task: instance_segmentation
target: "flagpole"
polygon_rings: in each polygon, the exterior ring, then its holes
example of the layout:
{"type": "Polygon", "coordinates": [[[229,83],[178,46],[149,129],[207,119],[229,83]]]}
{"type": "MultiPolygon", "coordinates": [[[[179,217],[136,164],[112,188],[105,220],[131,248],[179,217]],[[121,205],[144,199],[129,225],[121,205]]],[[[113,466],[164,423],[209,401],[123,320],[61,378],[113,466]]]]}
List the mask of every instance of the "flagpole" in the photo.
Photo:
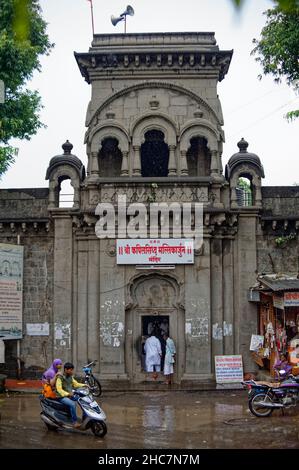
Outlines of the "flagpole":
{"type": "Polygon", "coordinates": [[[94,21],[93,6],[93,1],[91,0],[89,0],[91,8],[91,15],[92,25],[92,29],[93,35],[95,34],[94,27],[94,21]]]}

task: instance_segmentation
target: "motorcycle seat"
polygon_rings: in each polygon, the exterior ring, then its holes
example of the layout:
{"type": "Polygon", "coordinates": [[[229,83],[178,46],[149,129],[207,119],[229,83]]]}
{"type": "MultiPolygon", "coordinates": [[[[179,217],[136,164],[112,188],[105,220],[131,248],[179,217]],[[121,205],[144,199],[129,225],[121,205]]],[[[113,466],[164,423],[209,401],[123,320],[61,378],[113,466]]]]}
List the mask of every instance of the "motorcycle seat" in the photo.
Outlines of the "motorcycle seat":
{"type": "Polygon", "coordinates": [[[64,411],[68,410],[68,407],[66,406],[58,400],[54,399],[43,398],[43,400],[44,404],[60,411],[64,411]]]}

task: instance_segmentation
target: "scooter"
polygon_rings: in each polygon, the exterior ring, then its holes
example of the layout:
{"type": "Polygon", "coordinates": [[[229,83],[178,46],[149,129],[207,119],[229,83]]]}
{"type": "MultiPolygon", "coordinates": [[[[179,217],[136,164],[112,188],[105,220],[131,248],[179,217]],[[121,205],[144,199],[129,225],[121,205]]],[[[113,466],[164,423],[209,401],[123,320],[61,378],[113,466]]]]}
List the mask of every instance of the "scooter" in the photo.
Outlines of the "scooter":
{"type": "Polygon", "coordinates": [[[46,425],[48,429],[54,431],[60,429],[74,429],[75,431],[85,431],[90,429],[96,437],[103,437],[107,434],[106,418],[105,414],[93,397],[88,388],[79,388],[73,391],[74,397],[82,411],[83,414],[81,426],[75,429],[73,427],[71,418],[70,409],[58,400],[45,398],[44,396],[40,395],[40,403],[42,410],[40,414],[42,420],[46,425]]]}

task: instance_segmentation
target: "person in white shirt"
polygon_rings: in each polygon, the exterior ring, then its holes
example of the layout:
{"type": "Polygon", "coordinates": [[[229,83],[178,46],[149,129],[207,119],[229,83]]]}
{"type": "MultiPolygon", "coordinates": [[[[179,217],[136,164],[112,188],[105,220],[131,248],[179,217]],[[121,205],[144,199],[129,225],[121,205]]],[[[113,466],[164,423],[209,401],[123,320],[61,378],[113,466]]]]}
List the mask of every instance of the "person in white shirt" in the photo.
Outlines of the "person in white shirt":
{"type": "Polygon", "coordinates": [[[161,344],[159,340],[156,335],[157,334],[154,330],[150,337],[146,341],[144,347],[145,352],[146,356],[145,360],[146,372],[153,373],[152,378],[157,380],[158,374],[156,373],[161,371],[161,359],[162,353],[161,344]]]}

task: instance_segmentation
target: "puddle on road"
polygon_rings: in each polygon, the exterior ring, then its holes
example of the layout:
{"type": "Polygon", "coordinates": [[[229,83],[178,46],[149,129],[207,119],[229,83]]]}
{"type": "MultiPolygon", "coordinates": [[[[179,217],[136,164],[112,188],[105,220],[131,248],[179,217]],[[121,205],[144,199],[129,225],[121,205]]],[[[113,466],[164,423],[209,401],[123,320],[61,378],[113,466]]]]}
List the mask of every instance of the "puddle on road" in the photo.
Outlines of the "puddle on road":
{"type": "Polygon", "coordinates": [[[299,429],[298,410],[294,409],[284,416],[275,413],[269,418],[256,418],[248,414],[247,398],[246,394],[239,392],[232,394],[228,392],[193,392],[170,392],[108,393],[99,400],[107,416],[108,433],[104,439],[95,438],[91,432],[67,431],[49,432],[38,416],[40,412],[39,400],[37,396],[13,395],[1,398],[0,448],[95,448],[99,449],[114,448],[236,448],[299,448],[299,429]]]}

